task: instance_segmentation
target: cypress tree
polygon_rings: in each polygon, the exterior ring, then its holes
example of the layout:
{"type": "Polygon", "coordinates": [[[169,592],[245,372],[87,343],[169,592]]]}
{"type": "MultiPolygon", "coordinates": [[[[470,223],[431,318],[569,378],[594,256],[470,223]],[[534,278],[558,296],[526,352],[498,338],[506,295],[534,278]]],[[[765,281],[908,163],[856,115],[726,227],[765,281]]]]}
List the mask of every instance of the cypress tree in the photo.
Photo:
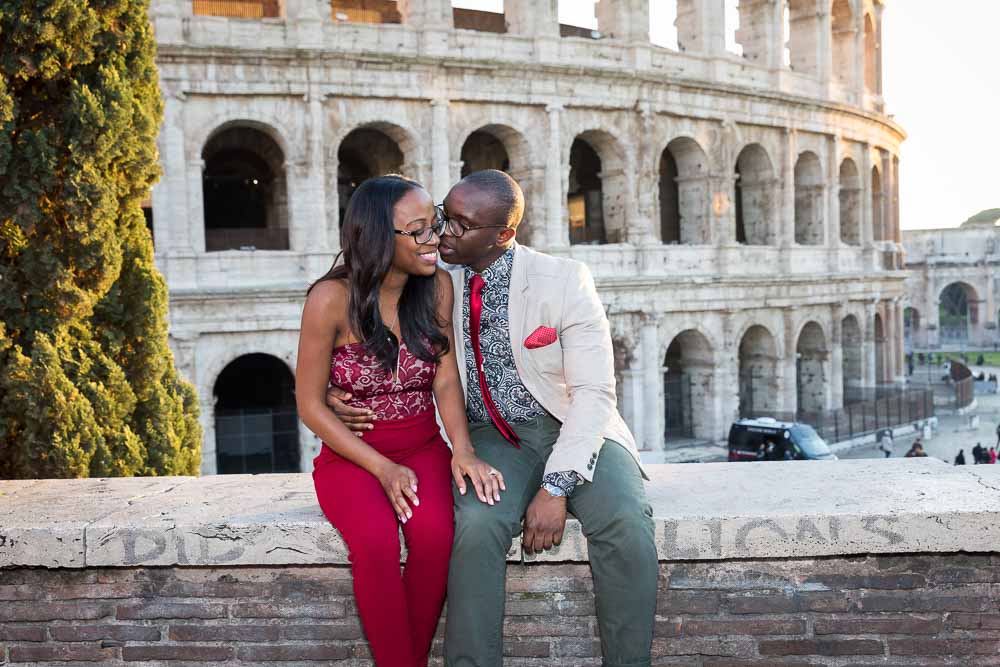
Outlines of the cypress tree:
{"type": "Polygon", "coordinates": [[[166,337],[166,285],[153,264],[152,244],[140,203],[159,174],[155,143],[162,112],[155,62],[155,44],[147,15],[148,0],[8,0],[0,5],[0,478],[198,474],[201,436],[193,387],[178,378],[166,337]]]}

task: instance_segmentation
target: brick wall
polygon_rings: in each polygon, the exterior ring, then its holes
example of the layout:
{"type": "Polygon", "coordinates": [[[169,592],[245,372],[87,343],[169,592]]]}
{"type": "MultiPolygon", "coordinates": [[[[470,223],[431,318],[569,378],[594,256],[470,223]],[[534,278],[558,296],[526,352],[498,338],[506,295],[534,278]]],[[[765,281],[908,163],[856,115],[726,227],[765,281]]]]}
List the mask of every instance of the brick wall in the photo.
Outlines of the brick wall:
{"type": "MultiPolygon", "coordinates": [[[[1000,665],[1000,555],[949,554],[860,556],[790,559],[663,562],[654,650],[655,665],[713,666],[767,665],[1000,665]]],[[[91,663],[177,667],[182,664],[371,665],[353,602],[349,569],[337,566],[211,567],[152,567],[61,569],[17,568],[0,571],[0,660],[19,665],[63,665],[91,663]]],[[[586,564],[531,563],[509,566],[505,665],[600,665],[590,572],[586,564]]]]}

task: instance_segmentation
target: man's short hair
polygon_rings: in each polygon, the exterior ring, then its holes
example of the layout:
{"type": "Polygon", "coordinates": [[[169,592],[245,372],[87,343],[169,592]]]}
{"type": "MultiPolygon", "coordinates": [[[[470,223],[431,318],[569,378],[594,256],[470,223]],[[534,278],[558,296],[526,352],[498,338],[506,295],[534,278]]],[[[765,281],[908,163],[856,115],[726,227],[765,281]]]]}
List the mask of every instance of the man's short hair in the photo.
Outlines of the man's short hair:
{"type": "Polygon", "coordinates": [[[473,186],[489,194],[493,200],[495,205],[492,216],[497,224],[503,224],[515,230],[522,220],[525,205],[523,193],[517,182],[508,174],[499,170],[489,169],[474,172],[462,179],[461,183],[473,186]]]}

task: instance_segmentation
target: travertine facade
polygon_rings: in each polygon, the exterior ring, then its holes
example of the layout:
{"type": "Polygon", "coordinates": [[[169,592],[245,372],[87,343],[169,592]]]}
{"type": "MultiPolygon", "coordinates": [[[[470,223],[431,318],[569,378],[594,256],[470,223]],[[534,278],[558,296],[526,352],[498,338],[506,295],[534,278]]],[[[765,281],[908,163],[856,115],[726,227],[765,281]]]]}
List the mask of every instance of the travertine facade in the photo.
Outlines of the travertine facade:
{"type": "Polygon", "coordinates": [[[906,348],[914,350],[936,349],[995,348],[1000,344],[997,295],[1000,272],[1000,230],[995,226],[1000,217],[1000,208],[979,213],[957,228],[906,231],[903,236],[908,274],[906,282],[905,321],[906,348]]]}
{"type": "MultiPolygon", "coordinates": [[[[646,0],[602,0],[595,6],[600,28],[589,37],[560,35],[555,1],[506,0],[504,34],[456,28],[449,1],[401,0],[398,24],[351,22],[372,15],[333,9],[321,0],[289,0],[257,19],[199,15],[211,1],[154,0],[152,6],[166,110],[160,145],[164,174],[152,198],[156,256],[171,291],[171,336],[180,369],[198,385],[206,431],[203,472],[216,472],[216,416],[234,385],[279,385],[293,365],[304,287],[328,268],[338,246],[338,217],[359,177],[395,169],[424,183],[438,202],[465,169],[505,167],[527,191],[527,213],[520,240],[544,251],[585,260],[596,276],[616,337],[622,410],[648,457],[655,461],[678,437],[717,441],[740,412],[782,415],[838,408],[852,389],[893,382],[901,375],[904,291],[896,196],[901,128],[882,112],[879,51],[882,4],[871,0],[790,0],[767,0],[740,3],[740,57],[726,50],[723,0],[678,0],[678,50],[650,45],[646,0]],[[250,226],[228,222],[244,202],[224,195],[257,186],[259,178],[267,186],[250,226]],[[269,355],[288,367],[269,375],[265,356],[239,371],[242,355],[269,355]]],[[[298,465],[305,470],[319,443],[300,425],[298,465]]]]}

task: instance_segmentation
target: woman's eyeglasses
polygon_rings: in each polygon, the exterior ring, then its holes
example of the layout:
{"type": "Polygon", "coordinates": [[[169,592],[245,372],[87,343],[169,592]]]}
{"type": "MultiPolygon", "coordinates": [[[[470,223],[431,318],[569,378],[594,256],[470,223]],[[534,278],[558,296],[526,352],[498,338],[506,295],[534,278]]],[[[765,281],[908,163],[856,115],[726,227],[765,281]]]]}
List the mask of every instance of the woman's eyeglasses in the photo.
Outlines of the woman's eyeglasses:
{"type": "Polygon", "coordinates": [[[489,228],[507,228],[509,225],[502,224],[480,225],[473,227],[468,226],[457,219],[449,217],[441,205],[436,205],[435,209],[439,220],[443,221],[444,225],[444,229],[443,233],[459,238],[463,236],[465,232],[489,228]]]}
{"type": "Polygon", "coordinates": [[[422,227],[416,230],[408,231],[394,230],[397,235],[410,236],[414,240],[416,244],[425,244],[431,241],[434,235],[442,237],[447,222],[443,217],[440,210],[436,208],[435,222],[430,225],[422,227]]]}

